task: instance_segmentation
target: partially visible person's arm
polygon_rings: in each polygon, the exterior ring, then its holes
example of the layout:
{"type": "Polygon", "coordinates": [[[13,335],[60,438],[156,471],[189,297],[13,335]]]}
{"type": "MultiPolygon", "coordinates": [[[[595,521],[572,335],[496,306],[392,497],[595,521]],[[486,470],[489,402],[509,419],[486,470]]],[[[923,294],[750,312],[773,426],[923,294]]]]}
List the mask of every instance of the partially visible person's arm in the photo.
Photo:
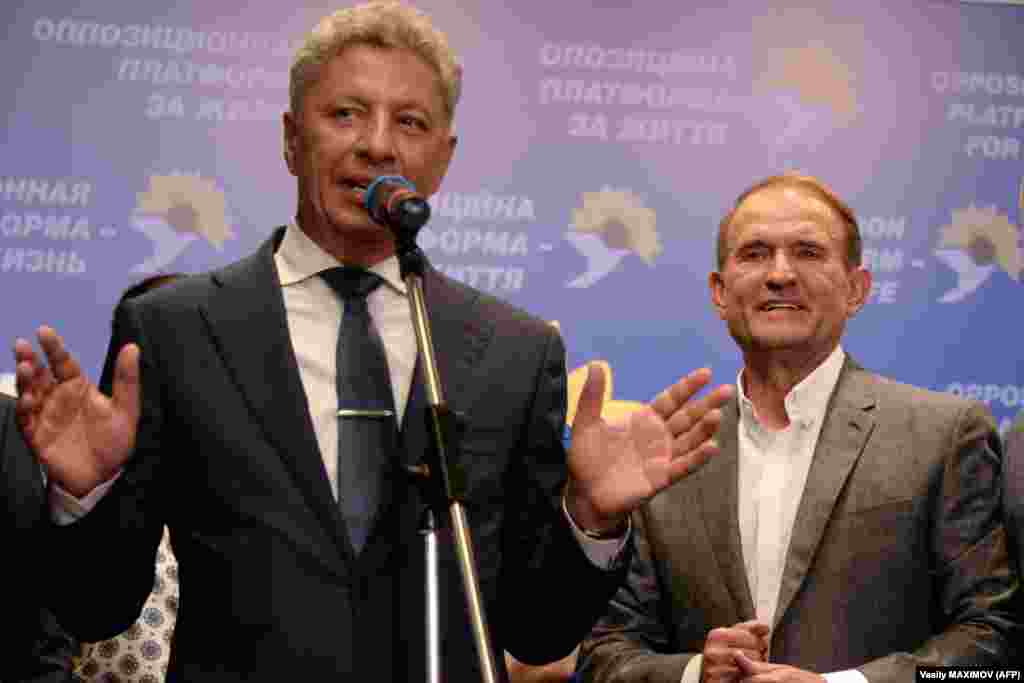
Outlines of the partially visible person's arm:
{"type": "Polygon", "coordinates": [[[623,683],[627,681],[643,681],[653,683],[680,683],[689,662],[694,661],[699,676],[699,651],[678,652],[673,643],[669,626],[662,621],[663,601],[669,599],[663,594],[654,570],[654,564],[642,519],[638,514],[634,519],[634,536],[635,552],[631,562],[627,579],[610,602],[604,614],[580,648],[578,668],[583,681],[595,683],[623,683]]]}

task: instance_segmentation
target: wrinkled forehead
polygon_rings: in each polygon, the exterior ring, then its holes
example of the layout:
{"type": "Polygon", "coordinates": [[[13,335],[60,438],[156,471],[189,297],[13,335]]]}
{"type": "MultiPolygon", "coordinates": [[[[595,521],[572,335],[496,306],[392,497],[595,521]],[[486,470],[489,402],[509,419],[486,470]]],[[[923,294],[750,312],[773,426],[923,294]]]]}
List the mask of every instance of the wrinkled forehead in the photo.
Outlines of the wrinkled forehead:
{"type": "Polygon", "coordinates": [[[831,206],[808,190],[795,186],[777,186],[762,189],[747,197],[737,208],[729,225],[729,241],[733,243],[755,233],[762,236],[793,234],[816,234],[829,237],[834,240],[841,240],[845,237],[842,219],[831,206]]]}

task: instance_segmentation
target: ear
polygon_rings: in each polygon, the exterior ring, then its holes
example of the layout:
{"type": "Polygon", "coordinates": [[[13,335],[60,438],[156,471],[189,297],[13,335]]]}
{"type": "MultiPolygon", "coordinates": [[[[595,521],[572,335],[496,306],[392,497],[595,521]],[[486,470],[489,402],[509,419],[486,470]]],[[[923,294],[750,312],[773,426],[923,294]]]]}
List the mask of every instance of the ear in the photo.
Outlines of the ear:
{"type": "Polygon", "coordinates": [[[721,319],[725,320],[727,306],[725,300],[725,284],[722,275],[718,271],[714,271],[709,274],[708,282],[712,303],[721,319]]]}
{"type": "Polygon", "coordinates": [[[850,285],[848,297],[848,305],[849,315],[852,316],[861,310],[866,303],[870,294],[872,281],[871,272],[862,266],[853,269],[849,274],[849,281],[850,285]]]}
{"type": "Polygon", "coordinates": [[[282,118],[283,130],[283,156],[290,173],[294,176],[298,176],[297,161],[297,148],[299,144],[298,136],[299,138],[298,125],[292,112],[285,111],[282,118]]]}

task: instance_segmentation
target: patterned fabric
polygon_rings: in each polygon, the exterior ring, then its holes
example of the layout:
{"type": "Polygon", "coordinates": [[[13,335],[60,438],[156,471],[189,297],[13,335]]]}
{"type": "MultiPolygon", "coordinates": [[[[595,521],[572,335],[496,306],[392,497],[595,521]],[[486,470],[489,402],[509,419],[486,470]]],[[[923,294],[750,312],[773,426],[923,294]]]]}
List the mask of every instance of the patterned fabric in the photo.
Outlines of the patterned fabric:
{"type": "Polygon", "coordinates": [[[144,606],[139,618],[128,630],[112,639],[84,646],[83,655],[75,671],[76,679],[79,683],[160,683],[165,680],[172,633],[177,614],[179,595],[177,564],[170,547],[166,528],[157,553],[154,587],[144,606]]]}

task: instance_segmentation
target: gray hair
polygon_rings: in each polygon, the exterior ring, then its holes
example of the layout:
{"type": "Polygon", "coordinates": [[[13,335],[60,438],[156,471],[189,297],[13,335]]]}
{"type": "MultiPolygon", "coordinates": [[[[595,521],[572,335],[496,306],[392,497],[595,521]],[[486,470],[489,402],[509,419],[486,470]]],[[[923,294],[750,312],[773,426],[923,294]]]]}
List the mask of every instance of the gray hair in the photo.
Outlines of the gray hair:
{"type": "Polygon", "coordinates": [[[370,2],[354,7],[339,10],[323,18],[308,35],[294,57],[290,71],[289,97],[292,114],[297,114],[301,107],[301,100],[310,87],[319,79],[324,64],[350,46],[360,44],[383,48],[404,49],[414,52],[437,72],[446,113],[451,122],[461,93],[462,69],[444,34],[434,26],[428,16],[416,9],[392,0],[370,2]]]}
{"type": "Polygon", "coordinates": [[[777,187],[790,187],[800,189],[826,204],[839,220],[845,229],[846,259],[848,267],[859,267],[862,262],[862,241],[856,216],[853,210],[827,185],[816,177],[792,171],[768,177],[758,182],[739,195],[731,209],[720,222],[716,247],[716,261],[718,271],[723,269],[727,256],[727,238],[730,225],[741,204],[750,196],[765,189],[777,187]]]}

